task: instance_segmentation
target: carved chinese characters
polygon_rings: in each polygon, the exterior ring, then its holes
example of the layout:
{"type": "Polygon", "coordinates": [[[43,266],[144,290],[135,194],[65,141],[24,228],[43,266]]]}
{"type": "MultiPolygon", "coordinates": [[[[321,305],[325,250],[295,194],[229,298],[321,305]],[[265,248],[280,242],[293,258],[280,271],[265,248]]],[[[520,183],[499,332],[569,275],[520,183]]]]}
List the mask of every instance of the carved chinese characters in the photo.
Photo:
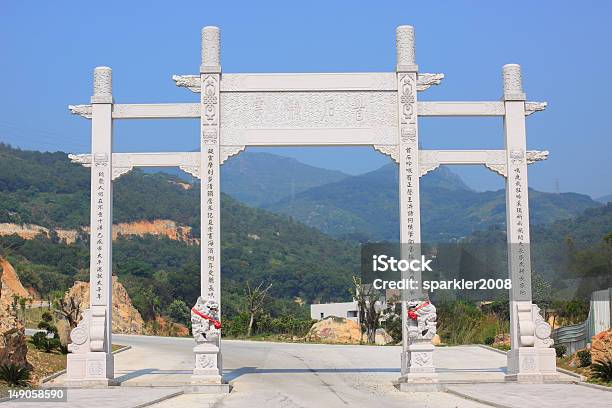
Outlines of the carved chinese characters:
{"type": "Polygon", "coordinates": [[[94,154],[94,165],[92,169],[92,205],[96,205],[92,213],[95,213],[93,228],[91,234],[93,252],[92,253],[91,265],[95,271],[95,279],[92,283],[92,292],[91,296],[92,304],[97,305],[101,305],[106,304],[106,294],[109,289],[106,284],[110,270],[109,259],[107,259],[108,247],[108,228],[109,222],[108,218],[110,210],[109,206],[110,186],[111,175],[110,174],[110,164],[108,155],[104,154],[94,154]]]}
{"type": "Polygon", "coordinates": [[[201,293],[206,299],[219,301],[220,246],[219,227],[220,217],[220,155],[219,132],[219,74],[202,74],[201,97],[202,108],[201,113],[201,168],[200,172],[201,184],[201,199],[202,203],[201,214],[202,243],[201,252],[201,268],[202,272],[201,293]]]}

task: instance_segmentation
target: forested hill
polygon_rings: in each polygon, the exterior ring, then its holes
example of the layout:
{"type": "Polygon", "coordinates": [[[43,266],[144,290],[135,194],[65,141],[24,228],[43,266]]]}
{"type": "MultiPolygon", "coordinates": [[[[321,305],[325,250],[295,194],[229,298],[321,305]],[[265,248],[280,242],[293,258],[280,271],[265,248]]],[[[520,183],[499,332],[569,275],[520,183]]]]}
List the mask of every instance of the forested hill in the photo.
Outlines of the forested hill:
{"type": "MultiPolygon", "coordinates": [[[[0,222],[37,224],[49,228],[76,228],[89,224],[90,170],[69,161],[65,153],[45,153],[15,149],[0,143],[0,222]]],[[[196,234],[199,229],[199,189],[193,189],[178,177],[161,173],[146,173],[136,169],[113,182],[114,194],[114,222],[126,222],[138,220],[170,219],[194,227],[196,234]]]]}
{"type": "MultiPolygon", "coordinates": [[[[550,285],[568,299],[573,297],[588,298],[592,291],[612,287],[612,202],[601,207],[588,209],[576,217],[557,221],[550,224],[536,225],[531,226],[531,257],[533,270],[543,276],[550,285]]],[[[485,248],[489,245],[505,246],[506,238],[506,230],[499,228],[492,228],[488,230],[476,232],[465,240],[485,248]]]]}
{"type": "MultiPolygon", "coordinates": [[[[398,207],[397,166],[391,163],[375,171],[358,176],[351,176],[302,164],[292,159],[269,154],[246,152],[229,160],[222,168],[222,190],[243,202],[288,216],[333,236],[361,241],[398,239],[399,230],[398,207]]],[[[89,169],[70,163],[65,154],[23,151],[0,144],[0,222],[31,223],[50,228],[74,228],[89,224],[89,169]]],[[[423,238],[427,241],[445,241],[457,239],[492,226],[503,226],[505,221],[505,194],[504,190],[483,192],[472,191],[456,174],[442,167],[421,178],[423,238]]],[[[127,222],[139,220],[170,219],[192,227],[194,235],[199,235],[199,189],[185,183],[181,177],[164,173],[146,173],[136,169],[114,182],[114,222],[127,222]]],[[[603,205],[585,195],[573,193],[553,194],[530,190],[530,204],[532,224],[543,224],[574,217],[586,209],[603,205]]]]}
{"type": "MultiPolygon", "coordinates": [[[[246,280],[256,285],[261,282],[274,282],[270,292],[274,297],[274,310],[279,312],[284,308],[296,307],[295,300],[307,302],[348,300],[351,276],[359,272],[359,249],[357,244],[334,239],[287,217],[248,207],[223,194],[221,210],[222,240],[222,285],[225,313],[230,313],[242,303],[246,280]]],[[[0,222],[39,224],[48,228],[86,226],[89,222],[89,169],[70,163],[65,154],[23,151],[0,145],[0,222]]],[[[113,252],[113,271],[124,284],[138,309],[148,318],[163,312],[172,300],[181,299],[191,305],[199,292],[199,247],[179,241],[149,236],[144,238],[126,237],[116,239],[113,252]]],[[[148,174],[135,169],[114,182],[114,222],[142,220],[167,219],[194,226],[193,235],[199,237],[199,188],[185,183],[177,177],[161,173],[148,174]]],[[[52,237],[27,240],[14,236],[0,237],[0,256],[8,256],[25,286],[31,286],[43,297],[54,291],[65,291],[77,280],[88,280],[88,244],[86,235],[72,244],[62,243],[52,237]]]]}
{"type": "MultiPolygon", "coordinates": [[[[370,173],[346,178],[337,182],[315,187],[265,207],[272,211],[288,215],[331,235],[351,237],[361,241],[372,240],[397,240],[399,236],[398,166],[392,163],[370,173]]],[[[503,226],[505,222],[505,190],[479,192],[469,189],[456,174],[443,166],[421,178],[421,208],[423,239],[429,242],[447,241],[467,236],[475,231],[484,230],[491,226],[503,226]]],[[[530,205],[532,224],[542,224],[576,216],[586,209],[602,205],[586,195],[573,193],[551,194],[530,189],[530,205]]]]}

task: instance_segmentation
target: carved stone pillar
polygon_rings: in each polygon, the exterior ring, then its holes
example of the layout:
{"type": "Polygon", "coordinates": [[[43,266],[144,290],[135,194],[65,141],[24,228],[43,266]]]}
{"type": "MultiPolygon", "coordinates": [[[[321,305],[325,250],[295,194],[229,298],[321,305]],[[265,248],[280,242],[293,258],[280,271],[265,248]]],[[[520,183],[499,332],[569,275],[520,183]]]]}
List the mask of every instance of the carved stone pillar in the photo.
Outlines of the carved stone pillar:
{"type": "MultiPolygon", "coordinates": [[[[412,26],[399,26],[396,31],[398,103],[399,155],[400,238],[403,259],[420,259],[421,249],[419,174],[419,154],[417,108],[417,92],[418,70],[415,59],[414,30],[412,26]]],[[[402,365],[400,383],[431,384],[437,380],[433,363],[433,353],[434,347],[430,339],[418,338],[410,335],[410,330],[416,322],[408,317],[408,309],[413,302],[420,304],[424,300],[421,291],[402,290],[402,327],[403,343],[401,361],[402,365]]],[[[421,272],[411,272],[403,274],[402,279],[413,279],[421,283],[421,272]]]]}
{"type": "Polygon", "coordinates": [[[555,352],[551,347],[553,341],[549,339],[550,331],[545,329],[547,325],[539,315],[539,308],[532,304],[531,277],[529,209],[528,194],[525,113],[525,103],[526,97],[523,91],[520,66],[516,64],[508,64],[503,67],[504,103],[505,108],[504,125],[505,144],[507,165],[506,192],[508,259],[509,277],[512,283],[510,291],[510,326],[511,350],[507,353],[508,367],[507,380],[534,382],[557,378],[555,352]]]}
{"type": "MultiPolygon", "coordinates": [[[[221,66],[220,65],[220,33],[218,27],[207,26],[202,29],[202,61],[200,69],[201,101],[201,167],[200,171],[201,181],[201,297],[193,310],[197,310],[199,303],[216,304],[215,316],[205,315],[218,321],[220,313],[220,178],[220,119],[219,115],[221,66]]],[[[194,372],[192,378],[192,383],[220,383],[222,371],[220,345],[220,331],[216,335],[198,338],[194,331],[197,344],[194,348],[195,360],[194,372]]]]}
{"type": "Polygon", "coordinates": [[[75,335],[83,346],[72,350],[72,354],[68,355],[67,368],[67,380],[76,385],[107,384],[114,376],[111,323],[112,319],[112,166],[112,70],[107,67],[97,67],[94,72],[94,91],[91,99],[92,109],[91,215],[90,258],[90,308],[88,313],[84,313],[83,319],[75,335]]]}

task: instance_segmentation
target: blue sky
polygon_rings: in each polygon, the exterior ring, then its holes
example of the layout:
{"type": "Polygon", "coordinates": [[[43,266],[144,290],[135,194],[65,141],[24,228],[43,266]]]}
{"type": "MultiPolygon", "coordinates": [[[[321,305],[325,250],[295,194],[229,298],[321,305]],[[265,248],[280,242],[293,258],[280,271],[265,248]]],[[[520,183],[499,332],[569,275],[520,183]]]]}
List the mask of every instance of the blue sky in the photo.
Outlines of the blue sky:
{"type": "MultiPolygon", "coordinates": [[[[550,150],[550,160],[530,166],[530,185],[539,190],[554,191],[557,180],[561,191],[573,191],[598,196],[612,193],[612,118],[609,100],[612,93],[612,2],[573,1],[505,2],[463,1],[416,2],[412,1],[256,1],[206,2],[114,1],[94,2],[72,1],[34,2],[0,0],[0,141],[28,149],[86,152],[89,148],[89,121],[69,115],[67,104],[88,103],[91,92],[92,67],[105,64],[113,68],[115,101],[124,103],[195,102],[198,96],[173,85],[172,74],[198,73],[200,30],[203,25],[220,25],[222,32],[222,64],[225,72],[312,72],[393,71],[395,60],[394,29],[399,24],[412,24],[416,30],[418,64],[423,72],[443,72],[447,76],[442,85],[420,94],[421,100],[497,100],[501,94],[501,66],[506,63],[520,63],[523,67],[524,87],[530,100],[550,102],[547,111],[528,117],[528,148],[550,150]]],[[[171,151],[192,150],[198,146],[198,125],[197,121],[137,121],[116,123],[115,146],[116,151],[171,151]]],[[[429,118],[420,122],[420,136],[423,148],[499,148],[503,145],[501,119],[429,118]]],[[[355,174],[372,170],[387,162],[385,157],[365,148],[279,148],[266,150],[290,156],[310,164],[355,174]]],[[[469,184],[479,189],[501,189],[502,180],[478,166],[458,170],[469,184]]]]}

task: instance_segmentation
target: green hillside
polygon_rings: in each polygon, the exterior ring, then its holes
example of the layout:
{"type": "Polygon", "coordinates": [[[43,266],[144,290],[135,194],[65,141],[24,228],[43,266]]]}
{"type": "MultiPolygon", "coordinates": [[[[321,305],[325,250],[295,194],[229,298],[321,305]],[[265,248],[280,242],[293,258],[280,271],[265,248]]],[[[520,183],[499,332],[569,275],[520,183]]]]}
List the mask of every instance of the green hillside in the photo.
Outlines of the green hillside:
{"type": "MultiPolygon", "coordinates": [[[[74,228],[89,224],[90,169],[69,162],[66,154],[61,152],[45,153],[15,149],[0,143],[0,222],[27,223],[37,224],[50,228],[74,228]]],[[[136,169],[113,182],[114,194],[114,222],[123,222],[164,218],[190,225],[199,230],[199,189],[184,189],[178,184],[179,178],[161,173],[146,173],[136,169]]]]}
{"type": "MultiPolygon", "coordinates": [[[[604,206],[587,209],[576,217],[557,221],[549,224],[531,225],[531,249],[533,270],[543,276],[557,292],[569,300],[574,297],[587,298],[592,291],[612,287],[612,236],[612,202],[604,206]]],[[[506,238],[505,229],[495,227],[485,231],[477,231],[464,240],[476,246],[501,248],[505,246],[506,238]]]]}
{"type": "MultiPolygon", "coordinates": [[[[359,246],[353,243],[338,241],[288,218],[244,206],[228,196],[222,195],[222,289],[224,293],[224,308],[231,314],[243,300],[242,296],[246,283],[274,282],[270,292],[278,304],[276,310],[292,306],[296,297],[308,302],[348,300],[351,276],[359,272],[359,246]]],[[[143,238],[119,238],[113,246],[113,272],[120,278],[137,307],[145,317],[150,318],[156,313],[162,313],[175,298],[191,304],[199,295],[199,247],[168,239],[148,236],[143,238]]],[[[47,238],[25,240],[15,236],[0,237],[0,256],[8,256],[25,286],[32,286],[44,297],[54,291],[64,291],[76,280],[88,280],[88,237],[69,245],[47,238]]]]}
{"type": "Polygon", "coordinates": [[[241,153],[237,156],[231,158],[222,166],[221,181],[222,191],[250,206],[261,207],[294,195],[311,188],[345,179],[348,175],[341,172],[323,169],[307,165],[291,158],[260,152],[254,153],[247,151],[241,153]]]}
{"type": "MultiPolygon", "coordinates": [[[[265,207],[272,211],[288,215],[333,236],[345,236],[361,240],[397,240],[399,232],[398,179],[397,165],[389,164],[373,172],[313,188],[265,207]]],[[[445,241],[461,238],[475,231],[486,229],[491,226],[503,226],[505,222],[505,190],[478,192],[469,189],[456,174],[443,166],[421,178],[421,204],[423,239],[427,241],[445,241]]],[[[530,190],[530,200],[532,224],[547,223],[574,216],[586,209],[601,205],[587,196],[574,193],[553,194],[530,190]]]]}

